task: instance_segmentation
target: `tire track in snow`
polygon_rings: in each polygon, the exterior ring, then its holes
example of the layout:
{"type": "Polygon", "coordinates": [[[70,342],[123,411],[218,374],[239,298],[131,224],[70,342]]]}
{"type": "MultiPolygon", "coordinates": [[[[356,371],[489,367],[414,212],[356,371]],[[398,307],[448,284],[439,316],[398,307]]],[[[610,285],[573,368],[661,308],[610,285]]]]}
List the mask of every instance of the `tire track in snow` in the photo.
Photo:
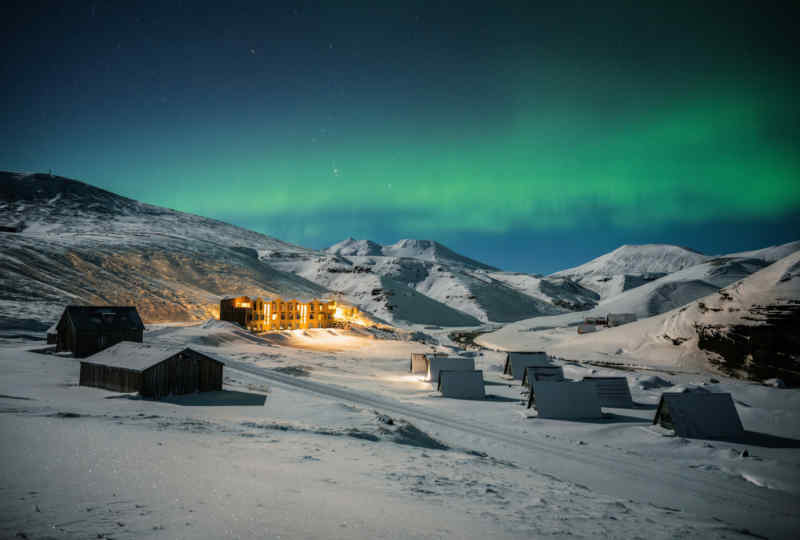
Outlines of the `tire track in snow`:
{"type": "MultiPolygon", "coordinates": [[[[630,461],[638,457],[628,455],[624,461],[584,446],[578,451],[570,447],[532,439],[485,424],[446,416],[415,405],[410,405],[377,396],[299,378],[238,361],[227,360],[226,367],[268,380],[328,397],[343,400],[425,422],[483,439],[497,441],[529,451],[532,459],[525,463],[540,473],[553,474],[565,481],[586,486],[596,491],[627,499],[634,498],[664,508],[682,507],[688,511],[711,518],[717,518],[769,536],[788,536],[800,526],[797,504],[789,494],[760,488],[743,483],[739,487],[727,480],[717,483],[719,479],[711,475],[687,474],[683,469],[655,460],[645,463],[630,461]]],[[[497,448],[485,448],[492,453],[497,448]]]]}

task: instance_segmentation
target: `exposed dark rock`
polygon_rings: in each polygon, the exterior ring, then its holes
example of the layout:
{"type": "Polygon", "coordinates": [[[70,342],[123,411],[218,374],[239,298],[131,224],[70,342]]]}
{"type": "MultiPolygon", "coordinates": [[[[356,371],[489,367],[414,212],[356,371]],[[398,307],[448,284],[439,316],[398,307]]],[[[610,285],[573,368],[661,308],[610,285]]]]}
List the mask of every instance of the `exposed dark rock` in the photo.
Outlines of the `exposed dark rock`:
{"type": "Polygon", "coordinates": [[[751,325],[738,325],[730,327],[715,325],[696,325],[699,340],[698,344],[701,349],[715,353],[722,358],[712,361],[719,369],[728,374],[760,381],[767,379],[779,377],[789,386],[800,386],[800,302],[790,301],[785,304],[770,306],[754,306],[749,310],[751,315],[743,318],[758,323],[751,325]]]}

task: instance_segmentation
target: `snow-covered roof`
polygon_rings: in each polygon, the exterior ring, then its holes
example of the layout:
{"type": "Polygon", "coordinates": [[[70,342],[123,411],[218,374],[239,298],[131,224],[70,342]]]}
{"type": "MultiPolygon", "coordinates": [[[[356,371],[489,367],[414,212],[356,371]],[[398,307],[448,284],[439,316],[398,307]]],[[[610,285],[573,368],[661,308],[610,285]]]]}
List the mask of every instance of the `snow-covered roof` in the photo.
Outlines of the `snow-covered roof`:
{"type": "Polygon", "coordinates": [[[171,347],[141,343],[123,341],[93,355],[83,360],[82,363],[86,363],[126,369],[139,372],[143,371],[169,358],[187,350],[197,353],[224,364],[222,360],[204,352],[200,352],[184,347],[171,347]]]}

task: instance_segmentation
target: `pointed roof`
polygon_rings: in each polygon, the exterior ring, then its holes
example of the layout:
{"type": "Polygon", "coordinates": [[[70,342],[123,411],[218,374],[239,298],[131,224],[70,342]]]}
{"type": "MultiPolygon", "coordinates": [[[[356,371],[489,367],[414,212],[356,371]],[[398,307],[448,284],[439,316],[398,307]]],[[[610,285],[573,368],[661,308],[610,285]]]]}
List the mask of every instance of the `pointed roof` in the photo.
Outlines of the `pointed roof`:
{"type": "Polygon", "coordinates": [[[58,326],[67,316],[78,331],[99,332],[106,330],[143,330],[144,326],[136,308],[132,306],[83,306],[71,305],[66,307],[58,326]]]}
{"type": "Polygon", "coordinates": [[[84,363],[126,369],[132,371],[141,372],[176,355],[187,351],[207,357],[224,365],[223,361],[212,355],[189,348],[178,346],[167,346],[123,341],[80,361],[84,363]]]}

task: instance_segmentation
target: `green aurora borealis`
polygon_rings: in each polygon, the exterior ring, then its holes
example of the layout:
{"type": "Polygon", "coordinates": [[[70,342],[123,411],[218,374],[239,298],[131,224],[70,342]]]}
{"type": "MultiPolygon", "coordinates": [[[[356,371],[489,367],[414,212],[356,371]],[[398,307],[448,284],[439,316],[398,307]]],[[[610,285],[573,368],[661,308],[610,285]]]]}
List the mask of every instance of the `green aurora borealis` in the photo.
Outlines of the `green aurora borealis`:
{"type": "MultiPolygon", "coordinates": [[[[562,37],[585,27],[573,21],[540,37],[536,9],[516,18],[502,9],[477,32],[470,33],[469,12],[452,21],[435,9],[419,8],[419,16],[396,10],[360,13],[355,19],[321,9],[289,12],[289,28],[312,24],[318,33],[294,40],[267,30],[256,31],[247,13],[226,22],[240,33],[175,45],[166,38],[182,26],[192,40],[192,17],[149,17],[104,49],[91,39],[41,71],[64,82],[64,92],[53,92],[37,82],[29,95],[15,88],[6,103],[0,169],[55,171],[146,202],[231,221],[309,247],[321,248],[350,235],[389,243],[403,237],[430,237],[497,266],[548,272],[587,259],[624,242],[667,241],[707,250],[744,249],[792,239],[800,210],[800,109],[791,51],[779,56],[772,50],[789,39],[775,29],[769,47],[755,39],[772,20],[762,13],[749,32],[731,33],[753,17],[746,11],[710,33],[720,15],[679,15],[673,21],[619,35],[627,19],[603,11],[585,15],[584,25],[599,14],[608,18],[576,43],[562,37]],[[538,242],[558,237],[574,243],[562,252],[535,253],[538,242]],[[516,242],[533,254],[509,256],[507,246],[516,242]]],[[[5,69],[31,81],[36,71],[6,62],[5,69]]],[[[632,19],[662,21],[661,13],[639,9],[632,19]]],[[[32,59],[39,49],[23,43],[16,46],[32,59]]],[[[123,24],[126,14],[115,13],[111,24],[123,24]]],[[[96,24],[77,19],[73,25],[96,24]]]]}

